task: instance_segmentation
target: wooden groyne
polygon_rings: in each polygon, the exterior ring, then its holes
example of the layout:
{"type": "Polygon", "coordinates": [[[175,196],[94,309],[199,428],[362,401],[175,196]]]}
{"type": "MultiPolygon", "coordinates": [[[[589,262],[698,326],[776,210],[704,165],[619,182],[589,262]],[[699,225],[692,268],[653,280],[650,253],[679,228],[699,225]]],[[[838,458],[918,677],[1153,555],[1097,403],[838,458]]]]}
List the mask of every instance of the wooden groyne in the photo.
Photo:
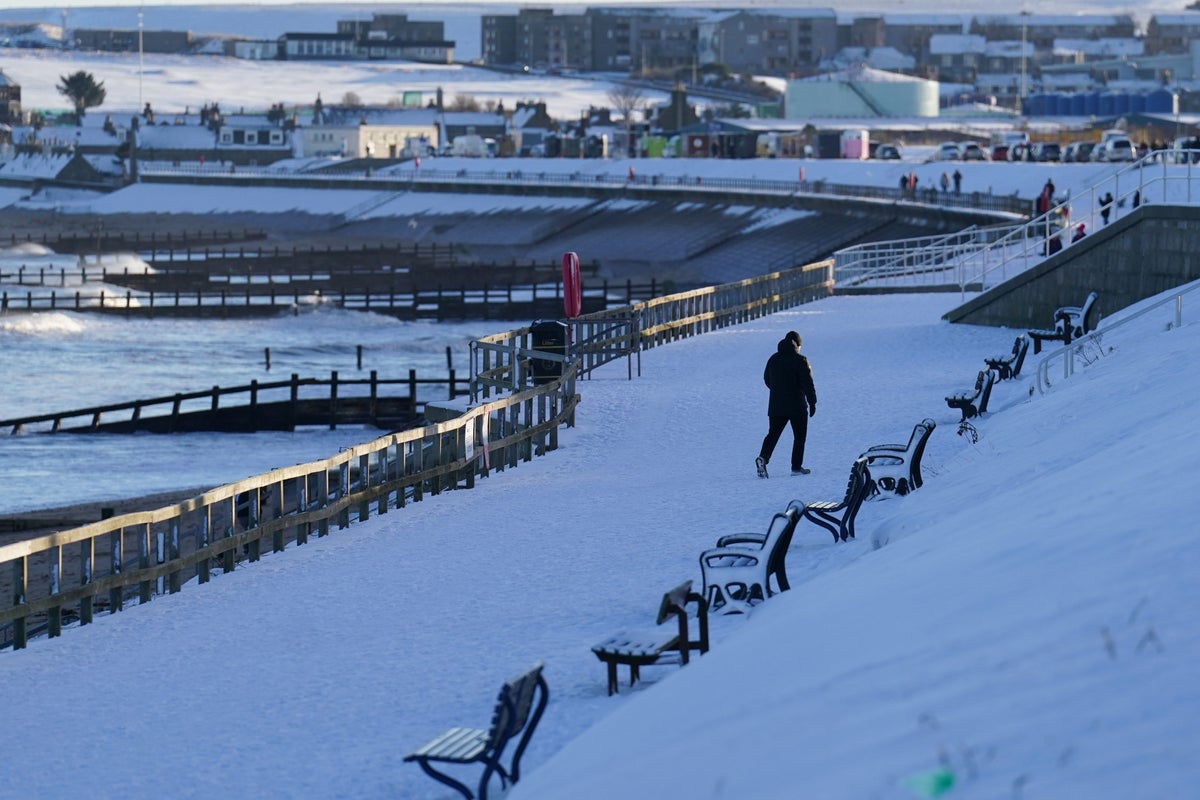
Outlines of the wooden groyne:
{"type": "Polygon", "coordinates": [[[420,379],[412,369],[406,378],[380,379],[374,370],[366,379],[346,379],[334,371],[328,379],[302,378],[293,373],[289,380],[224,387],[57,412],[0,420],[0,430],[14,435],[24,433],[151,433],[289,431],[305,426],[369,425],[384,430],[403,430],[423,421],[423,402],[417,399],[418,386],[445,385],[449,399],[469,393],[469,381],[458,379],[452,368],[446,377],[420,379]],[[399,388],[407,391],[403,394],[387,391],[399,388]]]}
{"type": "MultiPolygon", "coordinates": [[[[48,292],[0,293],[0,313],[66,311],[114,314],[131,317],[247,317],[297,313],[304,307],[326,306],[382,314],[402,319],[466,320],[559,318],[563,313],[561,284],[514,284],[407,291],[388,285],[329,288],[298,282],[294,284],[247,282],[236,288],[165,292],[127,290],[122,293],[105,290],[53,289],[48,292]]],[[[583,313],[591,313],[656,297],[674,287],[654,280],[638,284],[630,280],[623,283],[585,282],[582,287],[583,313]]]]}

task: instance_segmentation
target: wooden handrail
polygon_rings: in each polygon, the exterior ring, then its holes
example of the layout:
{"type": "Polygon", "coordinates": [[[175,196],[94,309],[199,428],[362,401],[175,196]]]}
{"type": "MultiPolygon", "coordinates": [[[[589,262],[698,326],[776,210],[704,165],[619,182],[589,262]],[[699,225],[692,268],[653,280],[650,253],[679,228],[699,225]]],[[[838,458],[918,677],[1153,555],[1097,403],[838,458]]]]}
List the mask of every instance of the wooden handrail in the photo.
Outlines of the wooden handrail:
{"type": "Polygon", "coordinates": [[[473,487],[476,476],[504,469],[557,448],[558,427],[572,422],[579,397],[575,394],[576,368],[570,364],[558,380],[471,408],[456,419],[390,435],[346,449],[329,458],[275,470],[214,489],[171,506],[116,516],[69,530],[0,547],[0,578],[9,581],[4,595],[13,605],[0,610],[0,630],[8,623],[11,642],[16,649],[27,644],[30,618],[46,617],[50,636],[60,634],[63,608],[70,608],[84,624],[92,620],[94,597],[108,595],[110,611],[120,610],[125,595],[137,588],[143,603],[153,596],[149,583],[166,579],[172,593],[193,577],[207,583],[212,559],[219,559],[227,572],[233,569],[241,548],[248,548],[253,561],[265,539],[279,552],[289,540],[302,545],[315,525],[322,536],[332,523],[346,528],[355,509],[359,519],[367,519],[373,502],[381,512],[456,486],[473,487]],[[149,536],[164,529],[173,532],[173,543],[181,530],[190,530],[187,552],[152,565],[145,562],[149,536]],[[105,552],[113,562],[107,574],[98,574],[93,562],[105,552]],[[239,502],[247,499],[245,529],[239,531],[239,502]],[[122,552],[136,549],[143,553],[136,565],[125,559],[122,552]],[[75,574],[77,584],[66,588],[61,575],[75,574]],[[30,570],[35,562],[55,565],[54,570],[30,570]],[[262,508],[267,497],[272,508],[262,508]]]}

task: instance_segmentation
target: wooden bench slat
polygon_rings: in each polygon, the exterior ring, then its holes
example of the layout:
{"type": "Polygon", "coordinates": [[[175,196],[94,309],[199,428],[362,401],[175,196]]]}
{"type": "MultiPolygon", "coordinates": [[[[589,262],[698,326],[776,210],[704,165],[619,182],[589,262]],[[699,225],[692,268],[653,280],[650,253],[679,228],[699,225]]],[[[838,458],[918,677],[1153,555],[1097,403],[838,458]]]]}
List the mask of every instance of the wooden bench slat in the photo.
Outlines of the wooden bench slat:
{"type": "Polygon", "coordinates": [[[480,729],[456,727],[448,730],[408,755],[409,757],[424,756],[449,761],[470,761],[477,757],[486,744],[488,731],[480,729]]]}

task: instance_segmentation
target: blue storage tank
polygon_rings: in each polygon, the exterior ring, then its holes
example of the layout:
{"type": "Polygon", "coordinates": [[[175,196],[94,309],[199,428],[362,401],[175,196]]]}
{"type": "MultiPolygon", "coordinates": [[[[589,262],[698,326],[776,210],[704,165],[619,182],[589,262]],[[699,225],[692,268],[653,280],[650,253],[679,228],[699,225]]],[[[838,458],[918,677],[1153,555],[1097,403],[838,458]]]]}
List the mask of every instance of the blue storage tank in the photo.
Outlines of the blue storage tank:
{"type": "Polygon", "coordinates": [[[1073,116],[1086,116],[1086,99],[1084,93],[1076,93],[1070,96],[1070,114],[1073,116]]]}
{"type": "Polygon", "coordinates": [[[1146,102],[1146,113],[1160,113],[1171,114],[1176,113],[1176,106],[1177,102],[1176,97],[1170,90],[1164,89],[1160,89],[1152,92],[1147,95],[1146,102]]]}
{"type": "Polygon", "coordinates": [[[1131,95],[1130,98],[1129,112],[1136,114],[1145,112],[1147,99],[1145,94],[1139,94],[1131,95]]]}
{"type": "Polygon", "coordinates": [[[1115,95],[1111,92],[1105,92],[1100,94],[1098,101],[1098,115],[1102,117],[1115,116],[1115,95]]]}
{"type": "Polygon", "coordinates": [[[1114,101],[1114,114],[1119,115],[1127,115],[1130,111],[1130,94],[1123,92],[1115,93],[1113,97],[1114,101]]]}
{"type": "Polygon", "coordinates": [[[1056,105],[1055,114],[1059,116],[1067,116],[1071,114],[1071,96],[1059,93],[1054,95],[1056,105]]]}
{"type": "Polygon", "coordinates": [[[1099,102],[1100,92],[1090,92],[1085,94],[1085,115],[1090,116],[1096,116],[1099,112],[1099,102]]]}

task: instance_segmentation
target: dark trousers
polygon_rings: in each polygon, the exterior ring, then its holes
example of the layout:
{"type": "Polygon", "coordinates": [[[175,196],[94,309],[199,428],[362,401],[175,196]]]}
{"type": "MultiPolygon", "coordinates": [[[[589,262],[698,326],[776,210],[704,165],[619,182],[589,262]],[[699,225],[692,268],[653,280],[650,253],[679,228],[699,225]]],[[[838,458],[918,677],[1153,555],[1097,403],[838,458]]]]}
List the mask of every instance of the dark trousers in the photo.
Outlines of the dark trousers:
{"type": "Polygon", "coordinates": [[[769,416],[769,430],[763,441],[760,456],[765,462],[769,462],[772,454],[785,427],[790,423],[794,438],[791,457],[791,467],[793,471],[800,469],[803,465],[807,431],[807,416],[803,413],[792,416],[769,416]]]}

